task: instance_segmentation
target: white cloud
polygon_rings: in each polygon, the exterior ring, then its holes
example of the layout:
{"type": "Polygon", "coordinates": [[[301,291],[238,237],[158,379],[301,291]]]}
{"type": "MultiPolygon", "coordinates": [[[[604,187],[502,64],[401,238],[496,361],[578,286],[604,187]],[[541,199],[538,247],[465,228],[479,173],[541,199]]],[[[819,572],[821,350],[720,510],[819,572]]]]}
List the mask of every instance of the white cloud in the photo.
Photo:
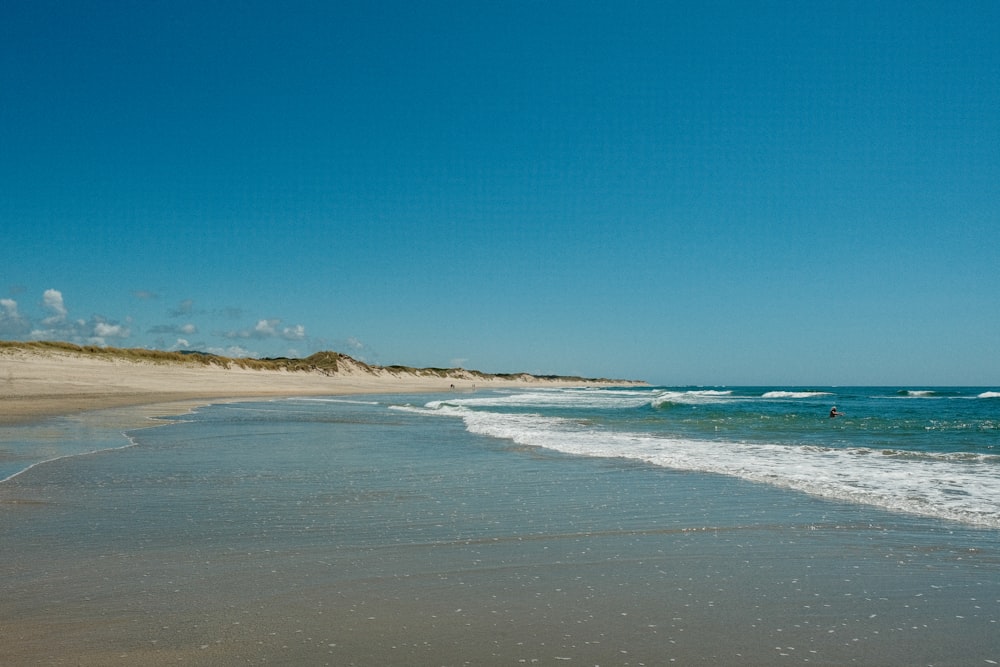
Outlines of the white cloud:
{"type": "Polygon", "coordinates": [[[94,324],[94,335],[101,338],[127,338],[130,334],[130,330],[122,325],[118,324],[111,324],[107,322],[99,321],[94,324]]]}
{"type": "Polygon", "coordinates": [[[169,347],[167,351],[177,351],[191,348],[188,340],[182,338],[178,338],[174,344],[169,347]]]}
{"type": "Polygon", "coordinates": [[[0,333],[7,335],[22,335],[30,329],[30,323],[19,313],[17,301],[11,299],[0,299],[0,333]]]}
{"type": "Polygon", "coordinates": [[[280,320],[275,319],[270,320],[259,320],[252,333],[252,337],[269,338],[277,335],[275,328],[280,321],[280,320]]]}
{"type": "Polygon", "coordinates": [[[197,326],[192,323],[186,323],[188,324],[179,325],[167,324],[155,325],[148,330],[149,333],[160,334],[172,334],[189,336],[198,332],[197,326]]]}
{"type": "MultiPolygon", "coordinates": [[[[223,345],[210,349],[214,353],[227,356],[257,358],[274,352],[272,347],[283,342],[292,344],[289,354],[293,357],[313,340],[303,324],[286,324],[279,318],[259,318],[245,328],[226,331],[213,330],[209,336],[229,339],[225,341],[200,340],[202,326],[194,323],[197,315],[238,317],[246,323],[245,314],[236,309],[215,310],[209,311],[196,308],[193,300],[183,300],[165,314],[172,318],[179,317],[185,318],[151,326],[142,326],[130,317],[118,319],[95,314],[84,319],[71,317],[63,291],[55,288],[45,289],[34,314],[24,315],[20,304],[13,298],[0,298],[0,338],[6,337],[25,340],[61,340],[83,345],[113,346],[127,346],[123,341],[133,339],[133,328],[142,329],[141,338],[153,334],[155,347],[174,350],[191,349],[207,350],[212,341],[223,345]],[[258,351],[247,348],[261,347],[258,351]]],[[[150,291],[136,289],[131,295],[142,300],[154,300],[162,297],[150,291]]],[[[365,347],[359,342],[355,342],[356,350],[365,347]]]]}
{"type": "Polygon", "coordinates": [[[279,328],[281,320],[276,318],[259,320],[253,328],[227,332],[222,335],[230,339],[251,339],[260,340],[280,338],[286,340],[303,340],[307,337],[304,325],[279,328]]]}
{"type": "Polygon", "coordinates": [[[43,295],[43,307],[52,314],[41,322],[46,325],[53,325],[65,322],[67,315],[67,310],[64,304],[62,293],[55,289],[47,289],[43,295]]]}
{"type": "Polygon", "coordinates": [[[363,341],[356,337],[351,336],[345,340],[334,343],[334,347],[345,350],[347,354],[360,361],[369,363],[378,357],[377,353],[369,348],[363,341]]]}
{"type": "Polygon", "coordinates": [[[75,343],[105,346],[109,339],[119,341],[131,337],[130,318],[126,318],[124,324],[98,315],[92,316],[89,320],[79,319],[69,319],[62,292],[56,289],[48,289],[43,292],[41,305],[48,315],[35,323],[19,315],[16,302],[10,299],[0,300],[0,332],[26,335],[33,340],[63,340],[75,343]]]}
{"type": "Polygon", "coordinates": [[[281,337],[287,340],[302,340],[306,338],[305,327],[300,324],[293,327],[288,327],[282,330],[281,337]]]}

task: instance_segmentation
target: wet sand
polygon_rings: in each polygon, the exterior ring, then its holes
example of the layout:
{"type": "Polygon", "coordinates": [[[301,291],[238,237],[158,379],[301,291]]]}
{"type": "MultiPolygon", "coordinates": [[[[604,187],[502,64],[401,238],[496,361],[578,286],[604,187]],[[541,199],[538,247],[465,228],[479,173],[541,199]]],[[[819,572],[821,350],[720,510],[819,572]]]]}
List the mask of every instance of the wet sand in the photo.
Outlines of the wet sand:
{"type": "MultiPolygon", "coordinates": [[[[194,423],[139,431],[140,446],[52,461],[0,484],[0,665],[666,665],[985,665],[1000,663],[1000,543],[996,532],[840,504],[727,478],[678,472],[616,460],[584,459],[521,449],[505,441],[471,436],[460,426],[393,415],[388,423],[331,418],[318,445],[262,422],[232,434],[194,423]]],[[[175,369],[112,368],[87,361],[16,359],[0,356],[5,420],[45,425],[44,415],[84,409],[66,428],[113,433],[150,424],[149,417],[183,413],[218,396],[373,393],[427,387],[382,377],[278,377],[245,371],[178,374],[175,369]],[[103,410],[93,408],[140,403],[144,406],[103,410]]],[[[438,391],[451,380],[431,380],[438,391]]]]}
{"type": "Polygon", "coordinates": [[[498,439],[471,438],[461,428],[394,415],[391,422],[330,421],[320,443],[303,442],[271,454],[274,433],[255,421],[232,440],[216,425],[191,423],[140,432],[141,447],[48,463],[3,485],[0,507],[0,567],[2,572],[0,665],[147,665],[573,665],[982,665],[1000,658],[1000,554],[996,533],[825,501],[728,478],[678,472],[616,460],[584,459],[521,449],[498,439]],[[456,438],[470,445],[456,456],[456,438]]]}

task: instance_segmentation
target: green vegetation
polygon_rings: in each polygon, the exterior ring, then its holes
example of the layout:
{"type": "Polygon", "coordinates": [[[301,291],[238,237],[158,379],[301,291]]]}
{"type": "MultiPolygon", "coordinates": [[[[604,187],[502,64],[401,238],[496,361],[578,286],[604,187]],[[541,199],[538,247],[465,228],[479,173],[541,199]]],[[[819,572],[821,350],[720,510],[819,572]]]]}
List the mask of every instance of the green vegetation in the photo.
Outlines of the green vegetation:
{"type": "Polygon", "coordinates": [[[81,346],[70,343],[53,341],[23,342],[0,341],[0,352],[4,349],[17,349],[33,351],[57,351],[73,353],[111,360],[120,360],[161,364],[171,364],[216,366],[227,368],[235,367],[258,370],[315,371],[332,374],[337,372],[339,361],[343,355],[335,352],[318,352],[304,359],[277,358],[271,359],[233,358],[197,351],[183,351],[171,352],[139,348],[122,348],[91,346],[81,346]]]}
{"type": "Polygon", "coordinates": [[[483,380],[498,379],[516,381],[544,380],[585,383],[590,382],[613,384],[635,384],[631,381],[553,375],[535,376],[525,373],[488,374],[480,371],[457,368],[417,368],[395,365],[385,367],[373,366],[334,351],[321,351],[302,359],[294,358],[233,358],[197,351],[183,351],[171,352],[139,348],[124,348],[89,346],[80,346],[72,343],[56,341],[38,341],[34,342],[0,341],[0,354],[5,350],[20,350],[41,352],[52,351],[83,355],[110,360],[119,360],[141,363],[217,366],[226,369],[235,367],[247,369],[295,372],[318,372],[328,375],[335,375],[343,364],[352,365],[369,372],[385,371],[395,375],[433,376],[466,380],[483,380]]]}

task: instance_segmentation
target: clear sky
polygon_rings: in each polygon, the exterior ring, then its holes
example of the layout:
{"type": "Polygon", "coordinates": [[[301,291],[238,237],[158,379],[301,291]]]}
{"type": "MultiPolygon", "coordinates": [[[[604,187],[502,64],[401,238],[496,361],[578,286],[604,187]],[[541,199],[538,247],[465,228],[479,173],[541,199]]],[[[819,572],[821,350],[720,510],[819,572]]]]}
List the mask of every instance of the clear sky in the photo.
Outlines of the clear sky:
{"type": "Polygon", "coordinates": [[[0,338],[212,351],[231,355],[300,356],[330,348],[373,363],[639,378],[666,384],[1000,384],[1000,2],[893,2],[557,2],[57,2],[6,0],[0,12],[0,338]]]}

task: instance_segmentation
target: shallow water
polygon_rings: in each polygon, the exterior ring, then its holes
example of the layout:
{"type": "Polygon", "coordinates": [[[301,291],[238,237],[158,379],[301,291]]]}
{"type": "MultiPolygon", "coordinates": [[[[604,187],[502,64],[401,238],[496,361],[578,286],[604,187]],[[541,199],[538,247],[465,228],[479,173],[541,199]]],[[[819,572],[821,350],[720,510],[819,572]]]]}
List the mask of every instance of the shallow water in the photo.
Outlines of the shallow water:
{"type": "Polygon", "coordinates": [[[910,390],[890,387],[830,388],[819,390],[792,390],[758,387],[708,389],[652,387],[611,390],[544,389],[466,397],[456,396],[401,408],[431,417],[463,420],[471,433],[511,439],[518,443],[584,456],[629,458],[679,470],[717,473],[805,492],[818,496],[1000,529],[1000,393],[980,388],[910,390]],[[832,403],[840,406],[838,418],[828,418],[832,403]]]}
{"type": "Polygon", "coordinates": [[[369,401],[282,401],[212,406],[169,426],[131,432],[137,446],[46,462],[0,485],[1,664],[330,664],[334,665],[585,664],[987,664],[1000,661],[1000,536],[995,530],[832,500],[727,476],[673,470],[629,458],[581,457],[468,432],[466,422],[386,408],[393,404],[424,405],[442,397],[376,397],[369,401]]]}

